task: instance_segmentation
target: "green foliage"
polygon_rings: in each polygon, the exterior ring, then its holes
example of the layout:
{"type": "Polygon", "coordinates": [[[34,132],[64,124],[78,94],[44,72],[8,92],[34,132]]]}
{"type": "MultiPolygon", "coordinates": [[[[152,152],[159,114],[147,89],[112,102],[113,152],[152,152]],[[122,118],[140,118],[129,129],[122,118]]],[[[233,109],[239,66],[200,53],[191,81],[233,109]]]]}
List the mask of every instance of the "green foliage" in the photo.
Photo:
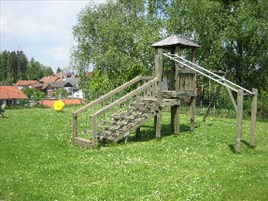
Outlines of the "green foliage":
{"type": "Polygon", "coordinates": [[[268,118],[268,92],[266,91],[261,91],[259,92],[258,105],[258,110],[261,114],[260,115],[264,118],[268,118]]]}
{"type": "Polygon", "coordinates": [[[56,71],[56,73],[60,73],[61,71],[62,70],[58,67],[56,71]]]}
{"type": "Polygon", "coordinates": [[[33,57],[28,64],[27,67],[27,77],[30,79],[34,80],[41,79],[43,77],[43,73],[41,68],[41,64],[37,61],[33,60],[35,59],[33,57]]]}
{"type": "Polygon", "coordinates": [[[87,88],[88,92],[86,97],[84,97],[88,100],[93,100],[105,94],[111,90],[112,85],[110,84],[110,80],[107,75],[104,74],[104,76],[100,71],[96,70],[95,69],[93,77],[91,78],[87,88]]]}
{"type": "MultiPolygon", "coordinates": [[[[153,71],[154,55],[153,48],[149,45],[172,34],[176,34],[193,41],[201,45],[197,52],[197,63],[209,69],[229,71],[228,79],[248,89],[255,88],[268,92],[268,69],[267,64],[268,58],[267,54],[268,44],[268,0],[262,0],[257,1],[247,0],[243,1],[239,0],[234,1],[224,0],[202,0],[196,1],[174,0],[169,1],[155,0],[144,0],[132,1],[119,0],[115,1],[110,1],[97,7],[89,7],[81,12],[79,16],[78,23],[73,29],[73,33],[78,45],[74,50],[73,55],[73,59],[82,77],[81,88],[89,94],[99,93],[91,90],[102,91],[95,87],[90,88],[89,84],[102,85],[94,82],[101,82],[101,78],[90,81],[84,76],[89,69],[93,66],[95,70],[100,71],[102,76],[110,80],[109,87],[114,88],[129,80],[139,74],[146,75],[151,75],[153,71]]],[[[221,104],[230,109],[231,103],[224,92],[224,101],[220,100],[221,104]]],[[[187,57],[188,55],[182,50],[182,54],[187,57]]],[[[206,78],[203,85],[208,85],[206,78]]]]}
{"type": "Polygon", "coordinates": [[[26,87],[23,91],[25,95],[29,98],[34,100],[37,101],[44,99],[45,95],[45,93],[38,90],[37,90],[30,88],[27,87],[27,89],[26,87]]]}
{"type": "Polygon", "coordinates": [[[69,92],[64,89],[60,88],[56,90],[55,93],[55,97],[58,98],[65,98],[69,96],[70,94],[71,93],[67,93],[69,92]]]}
{"type": "MultiPolygon", "coordinates": [[[[80,75],[83,78],[87,71],[90,64],[94,64],[94,69],[99,71],[110,80],[109,87],[114,88],[138,75],[142,74],[144,75],[151,74],[153,69],[153,50],[150,46],[152,43],[160,39],[159,32],[162,27],[161,22],[158,18],[153,16],[157,12],[156,3],[150,2],[150,10],[151,16],[147,15],[149,9],[144,3],[144,1],[134,1],[130,3],[129,1],[122,1],[112,2],[107,3],[95,8],[89,7],[81,12],[79,18],[79,22],[74,28],[74,36],[78,43],[78,45],[73,53],[73,59],[79,69],[80,75]]],[[[87,88],[86,84],[81,86],[83,89],[87,88]]],[[[100,79],[95,79],[95,81],[100,81],[100,79]]]]}
{"type": "Polygon", "coordinates": [[[33,80],[42,78],[44,76],[48,76],[53,74],[51,67],[45,66],[44,66],[32,58],[29,62],[23,51],[14,51],[10,52],[6,51],[4,51],[0,53],[0,84],[5,85],[11,85],[15,83],[19,80],[33,80]]]}
{"type": "Polygon", "coordinates": [[[54,74],[54,73],[51,67],[47,66],[42,66],[44,65],[41,66],[42,74],[47,77],[48,76],[50,76],[54,74]]]}
{"type": "Polygon", "coordinates": [[[102,147],[96,150],[89,150],[73,145],[71,141],[71,114],[78,107],[67,107],[60,113],[50,109],[44,109],[36,108],[32,109],[6,110],[6,118],[0,118],[1,131],[0,151],[1,155],[0,166],[0,200],[7,200],[205,200],[246,200],[251,201],[268,199],[267,191],[268,187],[267,157],[268,153],[268,122],[257,122],[257,146],[254,150],[247,146],[250,121],[244,121],[242,153],[238,155],[232,152],[232,148],[235,141],[235,119],[208,117],[205,123],[197,116],[195,134],[189,132],[189,116],[181,114],[181,135],[176,138],[169,130],[169,113],[163,113],[163,136],[162,140],[156,140],[153,131],[153,121],[149,121],[141,130],[141,136],[140,141],[136,141],[134,136],[130,136],[126,144],[122,143],[107,147],[102,147]]]}

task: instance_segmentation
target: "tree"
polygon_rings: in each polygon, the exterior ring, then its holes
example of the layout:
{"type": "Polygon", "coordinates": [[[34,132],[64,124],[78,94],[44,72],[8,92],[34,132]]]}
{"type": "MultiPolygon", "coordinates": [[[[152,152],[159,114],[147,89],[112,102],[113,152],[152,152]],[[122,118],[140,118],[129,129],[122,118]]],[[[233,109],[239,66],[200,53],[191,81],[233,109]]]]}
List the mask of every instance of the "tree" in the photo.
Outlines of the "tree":
{"type": "MultiPolygon", "coordinates": [[[[81,12],[79,18],[79,22],[74,28],[74,35],[78,44],[73,54],[74,65],[79,67],[80,76],[82,80],[81,85],[85,84],[82,88],[86,88],[88,83],[85,78],[86,72],[90,65],[93,64],[94,70],[98,70],[102,74],[96,73],[92,76],[106,76],[110,81],[111,88],[116,87],[136,76],[140,74],[151,74],[153,69],[153,50],[150,46],[152,43],[160,39],[160,32],[162,28],[161,19],[157,14],[161,8],[159,2],[166,2],[164,1],[149,1],[149,5],[145,3],[148,1],[139,0],[130,2],[131,1],[123,1],[109,2],[98,7],[89,7],[81,12]]],[[[94,79],[101,80],[101,77],[94,79]]]]}
{"type": "Polygon", "coordinates": [[[18,59],[16,55],[16,53],[17,52],[13,51],[9,54],[8,58],[7,69],[7,77],[6,79],[8,84],[12,84],[16,82],[18,77],[18,59]]]}
{"type": "Polygon", "coordinates": [[[6,80],[7,76],[8,69],[7,68],[9,53],[7,51],[3,51],[0,55],[0,77],[1,85],[4,85],[6,80]]]}
{"type": "Polygon", "coordinates": [[[58,67],[56,71],[56,73],[60,73],[61,71],[62,70],[58,67]]]}
{"type": "Polygon", "coordinates": [[[17,51],[16,54],[17,54],[17,58],[18,72],[18,79],[22,79],[23,80],[27,79],[26,74],[27,70],[27,66],[28,60],[24,53],[22,52],[24,51],[17,51]]]}
{"type": "Polygon", "coordinates": [[[41,64],[37,61],[33,60],[35,59],[33,57],[28,64],[27,67],[27,78],[31,80],[35,80],[39,79],[43,77],[43,74],[41,64]]]}
{"type": "MultiPolygon", "coordinates": [[[[163,38],[172,34],[177,34],[201,45],[197,53],[197,63],[207,68],[215,70],[227,70],[230,72],[228,78],[233,81],[246,88],[250,89],[254,87],[264,91],[268,91],[268,69],[267,65],[268,57],[267,51],[268,47],[268,0],[202,0],[196,1],[174,0],[165,1],[159,0],[139,0],[135,1],[119,0],[109,2],[98,7],[89,7],[81,12],[79,16],[78,23],[73,30],[74,36],[77,42],[77,46],[73,53],[73,60],[79,71],[81,76],[81,87],[88,92],[102,89],[91,88],[87,85],[94,84],[85,77],[90,65],[94,65],[94,70],[102,73],[95,73],[92,79],[95,82],[100,82],[103,77],[109,80],[111,88],[115,87],[139,74],[151,74],[153,69],[153,48],[150,47],[151,44],[163,38]]],[[[183,52],[184,56],[189,56],[183,52]]]]}
{"type": "Polygon", "coordinates": [[[43,76],[50,76],[54,74],[54,73],[51,67],[47,66],[45,66],[41,65],[41,68],[43,76]]]}

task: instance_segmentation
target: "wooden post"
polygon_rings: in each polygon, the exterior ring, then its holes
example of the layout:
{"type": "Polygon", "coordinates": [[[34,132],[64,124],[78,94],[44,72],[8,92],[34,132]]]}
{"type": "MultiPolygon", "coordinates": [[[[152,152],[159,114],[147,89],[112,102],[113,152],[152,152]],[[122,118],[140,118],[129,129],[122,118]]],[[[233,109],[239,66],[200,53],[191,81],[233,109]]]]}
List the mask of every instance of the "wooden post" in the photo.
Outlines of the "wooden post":
{"type": "MultiPolygon", "coordinates": [[[[195,118],[195,114],[196,100],[196,96],[192,96],[191,99],[190,114],[190,130],[193,131],[194,131],[194,130],[195,124],[194,126],[195,118]]],[[[195,63],[196,59],[195,53],[196,55],[196,49],[194,48],[192,48],[192,63],[195,63]]],[[[195,73],[193,80],[193,84],[192,84],[195,95],[196,95],[196,75],[195,73]]]]}
{"type": "MultiPolygon", "coordinates": [[[[175,105],[174,108],[174,132],[175,134],[179,134],[180,132],[180,105],[175,105]]],[[[179,67],[180,67],[178,62],[176,62],[175,65],[175,91],[178,92],[179,92],[180,88],[179,85],[179,67]]],[[[180,48],[181,47],[177,46],[175,48],[175,54],[179,55],[180,48]]]]}
{"type": "Polygon", "coordinates": [[[78,137],[77,128],[77,113],[73,113],[73,138],[74,138],[78,137]]]}
{"type": "Polygon", "coordinates": [[[228,94],[230,97],[235,110],[237,113],[237,104],[236,104],[235,100],[231,91],[228,87],[226,87],[228,94]]]}
{"type": "Polygon", "coordinates": [[[97,138],[97,119],[95,115],[93,115],[91,116],[92,130],[92,138],[93,146],[95,147],[97,144],[97,140],[96,142],[97,138]]]}
{"type": "Polygon", "coordinates": [[[195,116],[195,111],[196,101],[196,97],[192,96],[191,99],[190,105],[191,103],[190,110],[190,131],[194,131],[194,128],[195,124],[194,126],[195,116]]]}
{"type": "Polygon", "coordinates": [[[156,137],[159,138],[161,137],[161,129],[162,109],[161,107],[162,103],[162,79],[163,63],[162,59],[163,55],[163,49],[161,48],[156,48],[155,53],[155,74],[158,78],[157,87],[157,99],[158,109],[157,113],[156,118],[154,118],[155,121],[154,126],[155,124],[155,129],[156,137]]]}
{"type": "MultiPolygon", "coordinates": [[[[171,60],[171,67],[169,75],[168,90],[172,91],[175,90],[175,86],[176,84],[175,80],[176,80],[175,74],[176,70],[176,66],[174,65],[176,65],[174,60],[171,60]]],[[[175,115],[175,106],[171,106],[170,111],[170,126],[172,131],[174,132],[175,128],[174,129],[175,115]]],[[[175,53],[175,49],[173,47],[171,50],[171,54],[174,54],[175,53]]]]}
{"type": "Polygon", "coordinates": [[[243,115],[243,101],[244,91],[242,89],[238,89],[237,98],[237,117],[236,134],[236,152],[239,153],[240,153],[241,149],[241,145],[242,131],[243,115]]]}
{"type": "Polygon", "coordinates": [[[252,99],[251,110],[251,119],[250,136],[250,146],[254,147],[255,146],[256,130],[256,122],[257,108],[257,104],[258,90],[253,88],[252,91],[254,94],[252,99]]]}
{"type": "Polygon", "coordinates": [[[217,87],[216,91],[213,95],[207,109],[205,116],[203,117],[203,121],[206,121],[206,117],[207,117],[211,108],[211,107],[213,104],[215,100],[219,95],[220,90],[222,86],[222,85],[219,84],[217,87]]]}
{"type": "Polygon", "coordinates": [[[141,129],[141,127],[138,127],[136,130],[136,138],[137,140],[140,139],[141,135],[140,136],[141,131],[140,133],[141,129]]]}

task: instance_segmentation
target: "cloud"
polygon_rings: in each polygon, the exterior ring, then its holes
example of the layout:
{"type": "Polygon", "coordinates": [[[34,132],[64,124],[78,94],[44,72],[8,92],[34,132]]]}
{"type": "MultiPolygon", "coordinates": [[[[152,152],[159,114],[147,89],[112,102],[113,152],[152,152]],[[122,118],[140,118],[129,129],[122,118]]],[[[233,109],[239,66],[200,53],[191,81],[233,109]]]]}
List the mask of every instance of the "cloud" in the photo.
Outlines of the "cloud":
{"type": "Polygon", "coordinates": [[[68,66],[70,62],[70,51],[74,43],[72,32],[72,28],[77,22],[77,17],[80,11],[88,5],[91,4],[96,4],[105,2],[107,0],[58,0],[36,1],[23,0],[19,1],[1,1],[0,32],[1,36],[0,47],[1,51],[6,50],[13,51],[19,48],[24,51],[29,59],[33,57],[41,63],[50,66],[55,70],[58,66],[62,68],[68,66]]]}

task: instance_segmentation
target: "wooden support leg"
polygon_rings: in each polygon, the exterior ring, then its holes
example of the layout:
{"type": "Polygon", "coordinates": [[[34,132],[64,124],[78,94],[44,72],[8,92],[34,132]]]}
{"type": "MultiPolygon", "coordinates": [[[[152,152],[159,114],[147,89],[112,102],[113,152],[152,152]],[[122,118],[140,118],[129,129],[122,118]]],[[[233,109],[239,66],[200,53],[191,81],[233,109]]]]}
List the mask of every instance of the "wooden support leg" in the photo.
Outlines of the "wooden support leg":
{"type": "Polygon", "coordinates": [[[194,127],[195,115],[196,98],[197,97],[191,97],[191,101],[190,112],[190,130],[193,131],[194,131],[194,127]]]}
{"type": "Polygon", "coordinates": [[[73,138],[74,138],[78,137],[77,128],[77,114],[75,113],[73,113],[73,138]]]}
{"type": "Polygon", "coordinates": [[[158,111],[158,114],[155,116],[154,121],[155,128],[156,138],[161,138],[161,120],[162,116],[161,111],[158,111]]]}
{"type": "Polygon", "coordinates": [[[240,153],[241,149],[241,145],[242,131],[243,115],[243,101],[244,91],[241,89],[239,89],[237,95],[237,117],[236,134],[236,152],[239,153],[240,153]]]}
{"type": "Polygon", "coordinates": [[[220,90],[222,86],[223,85],[218,85],[218,86],[215,93],[214,93],[210,102],[207,109],[205,116],[203,117],[203,121],[206,121],[206,117],[207,117],[210,111],[211,107],[215,101],[215,100],[219,95],[220,90]]]}
{"type": "Polygon", "coordinates": [[[175,115],[174,122],[174,132],[175,134],[179,134],[180,132],[180,105],[176,105],[174,109],[175,110],[175,114],[174,117],[175,115]]]}
{"type": "Polygon", "coordinates": [[[175,106],[171,106],[170,115],[170,123],[171,131],[174,132],[175,130],[174,126],[175,116],[175,106]]]}
{"type": "Polygon", "coordinates": [[[250,137],[250,146],[254,147],[255,146],[256,130],[256,123],[257,107],[257,102],[258,90],[256,89],[252,89],[252,91],[254,94],[254,95],[252,99],[251,110],[251,120],[250,137]]]}
{"type": "Polygon", "coordinates": [[[137,140],[140,139],[141,135],[140,134],[140,128],[139,126],[136,130],[136,138],[137,140]]]}

